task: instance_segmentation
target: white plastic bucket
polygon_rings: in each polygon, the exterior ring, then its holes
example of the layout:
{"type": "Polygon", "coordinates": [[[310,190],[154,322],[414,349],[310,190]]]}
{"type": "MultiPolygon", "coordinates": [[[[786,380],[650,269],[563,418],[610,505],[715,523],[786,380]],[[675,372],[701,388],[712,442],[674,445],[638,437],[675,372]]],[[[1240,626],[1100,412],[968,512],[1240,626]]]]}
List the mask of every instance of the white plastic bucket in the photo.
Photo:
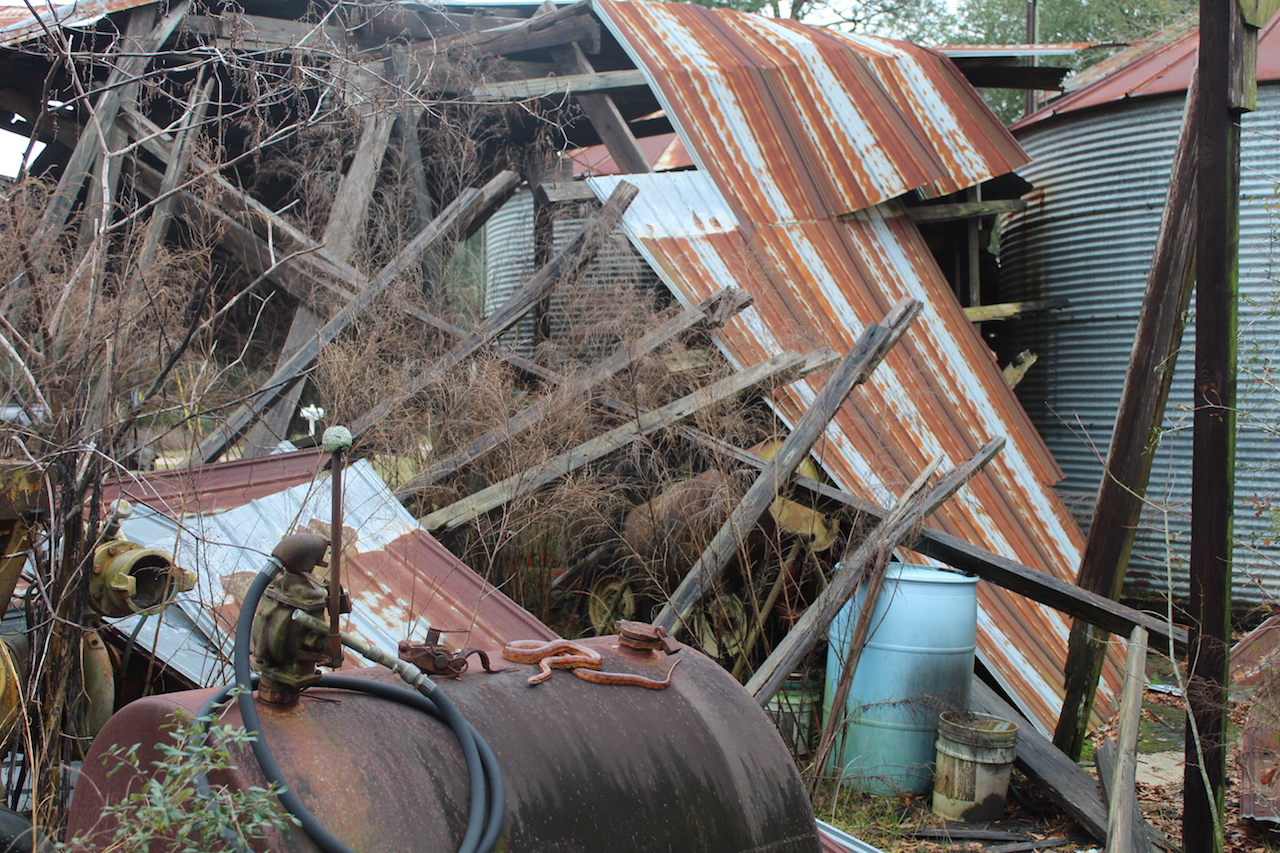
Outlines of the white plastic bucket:
{"type": "Polygon", "coordinates": [[[1003,814],[1013,762],[1016,756],[1017,725],[1009,720],[972,712],[945,712],[940,715],[938,728],[936,777],[933,798],[933,811],[944,818],[968,822],[998,820],[1003,814]]]}
{"type": "MultiPolygon", "coordinates": [[[[913,564],[890,564],[872,619],[870,634],[852,682],[843,720],[843,736],[838,736],[827,765],[828,772],[856,790],[877,794],[928,793],[932,781],[939,712],[969,707],[976,640],[976,577],[913,564]]],[[[830,628],[824,698],[824,720],[833,712],[831,706],[863,596],[862,591],[838,613],[830,628]]]]}

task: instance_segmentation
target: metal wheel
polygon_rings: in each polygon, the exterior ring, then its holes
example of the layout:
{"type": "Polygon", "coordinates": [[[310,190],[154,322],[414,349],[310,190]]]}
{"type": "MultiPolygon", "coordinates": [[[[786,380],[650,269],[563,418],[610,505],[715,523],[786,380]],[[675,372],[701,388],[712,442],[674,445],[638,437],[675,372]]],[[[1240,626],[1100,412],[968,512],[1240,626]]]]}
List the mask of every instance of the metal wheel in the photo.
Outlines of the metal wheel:
{"type": "Polygon", "coordinates": [[[631,620],[636,618],[639,604],[638,597],[628,580],[619,574],[607,573],[592,579],[588,589],[587,617],[597,636],[613,633],[617,620],[631,620]]]}
{"type": "Polygon", "coordinates": [[[735,595],[719,594],[703,605],[694,617],[693,633],[702,651],[709,656],[721,660],[735,657],[741,650],[742,640],[747,628],[746,612],[742,599],[735,595]]]}

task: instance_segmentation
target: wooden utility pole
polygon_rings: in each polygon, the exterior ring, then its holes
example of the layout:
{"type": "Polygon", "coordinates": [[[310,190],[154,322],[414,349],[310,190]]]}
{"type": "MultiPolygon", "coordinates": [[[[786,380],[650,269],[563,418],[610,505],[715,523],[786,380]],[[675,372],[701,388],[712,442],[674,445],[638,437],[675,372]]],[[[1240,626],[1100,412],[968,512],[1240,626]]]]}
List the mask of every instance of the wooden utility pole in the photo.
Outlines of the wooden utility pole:
{"type": "Polygon", "coordinates": [[[1197,100],[1197,272],[1190,564],[1190,668],[1184,792],[1183,841],[1185,851],[1222,851],[1224,842],[1222,826],[1225,767],[1226,686],[1230,622],[1235,416],[1238,230],[1239,128],[1230,98],[1234,70],[1239,81],[1240,57],[1232,55],[1232,30],[1244,31],[1237,0],[1202,0],[1200,8],[1200,39],[1197,100]]]}

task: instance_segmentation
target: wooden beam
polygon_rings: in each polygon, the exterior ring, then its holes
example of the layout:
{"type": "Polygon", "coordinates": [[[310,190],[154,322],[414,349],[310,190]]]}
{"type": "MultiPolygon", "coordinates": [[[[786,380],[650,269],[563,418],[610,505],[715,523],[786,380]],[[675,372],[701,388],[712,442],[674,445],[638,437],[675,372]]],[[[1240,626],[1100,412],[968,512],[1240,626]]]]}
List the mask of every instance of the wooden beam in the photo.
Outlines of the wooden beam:
{"type": "Polygon", "coordinates": [[[484,101],[518,100],[559,96],[598,93],[624,88],[647,86],[647,81],[642,71],[633,69],[601,72],[593,71],[567,72],[557,76],[529,79],[481,83],[471,90],[470,97],[484,101]]]}
{"type": "Polygon", "coordinates": [[[301,21],[256,15],[228,12],[216,14],[187,15],[183,23],[185,32],[229,42],[230,47],[241,50],[266,49],[285,51],[316,51],[341,55],[354,45],[343,27],[332,24],[319,25],[301,21]]]}
{"type": "Polygon", "coordinates": [[[802,658],[825,632],[840,609],[846,603],[861,579],[864,568],[884,547],[890,549],[905,539],[1003,448],[1005,439],[998,438],[989,442],[969,460],[950,471],[926,492],[909,496],[888,512],[860,544],[850,547],[841,562],[842,567],[808,607],[786,636],[747,682],[746,688],[762,706],[774,695],[802,658]]]}
{"type": "Polygon", "coordinates": [[[1098,784],[1091,775],[1060,750],[1031,723],[984,682],[975,678],[973,685],[972,703],[975,710],[1013,722],[1018,725],[1018,734],[1015,766],[1042,790],[1074,820],[1078,826],[1098,841],[1105,841],[1107,834],[1107,809],[1098,784]]]}
{"type": "Polygon", "coordinates": [[[1031,368],[1038,360],[1039,356],[1030,350],[1024,350],[1015,356],[1013,360],[1003,368],[1002,372],[1007,385],[1011,388],[1016,388],[1031,368]]]}
{"type": "Polygon", "coordinates": [[[243,405],[197,448],[187,464],[198,464],[214,461],[256,418],[263,409],[272,402],[310,366],[321,349],[337,338],[399,275],[403,269],[442,240],[464,228],[468,222],[491,211],[514,190],[520,179],[514,172],[503,172],[491,180],[483,190],[466,190],[431,223],[406,244],[394,259],[375,276],[361,292],[318,331],[314,339],[278,368],[256,395],[243,405]]]}
{"type": "Polygon", "coordinates": [[[687,309],[582,373],[558,384],[557,389],[501,424],[494,427],[446,458],[434,462],[431,466],[396,489],[395,493],[402,501],[412,497],[427,487],[456,472],[476,459],[526,431],[542,420],[550,411],[586,396],[593,389],[641,357],[678,335],[695,327],[708,325],[724,305],[729,317],[750,305],[753,299],[744,290],[720,290],[698,306],[687,309]]]}
{"type": "Polygon", "coordinates": [[[778,496],[778,492],[791,478],[854,387],[867,379],[905,332],[923,306],[916,300],[904,299],[892,308],[881,323],[868,326],[768,463],[760,472],[744,496],[705,548],[697,563],[691,568],[653,622],[674,637],[684,631],[702,598],[718,579],[748,533],[756,527],[760,517],[778,496]]]}
{"type": "MultiPolygon", "coordinates": [[[[1079,587],[1118,600],[1144,501],[1155,450],[1181,345],[1183,328],[1195,281],[1195,141],[1193,130],[1198,109],[1195,94],[1197,86],[1194,78],[1189,88],[1180,135],[1171,166],[1170,183],[1123,388],[1077,578],[1079,587]]],[[[1064,702],[1054,740],[1068,755],[1080,756],[1103,660],[1103,637],[1086,625],[1077,623],[1070,632],[1064,702]]]]}
{"type": "MultiPolygon", "coordinates": [[[[1161,651],[1172,656],[1186,650],[1187,630],[1168,624],[1165,619],[1128,607],[1103,596],[1081,590],[1075,585],[968,543],[957,537],[924,526],[908,547],[926,556],[980,577],[984,580],[1121,636],[1128,636],[1135,626],[1140,626],[1161,640],[1161,651]]],[[[852,513],[870,519],[883,519],[890,510],[855,497],[837,488],[802,477],[795,477],[792,497],[810,504],[821,511],[833,515],[852,513]]],[[[730,458],[743,465],[763,468],[765,462],[755,455],[720,439],[686,426],[680,431],[686,438],[716,455],[730,458]]]]}
{"type": "MultiPolygon", "coordinates": [[[[379,171],[389,142],[394,120],[392,113],[376,106],[393,95],[388,87],[381,87],[362,99],[364,104],[373,106],[372,112],[365,118],[362,131],[346,173],[342,177],[331,204],[322,243],[334,257],[344,260],[349,258],[364,227],[379,171]]],[[[263,412],[259,421],[249,432],[245,442],[245,456],[254,457],[270,453],[287,435],[305,384],[301,379],[288,388],[263,412]]],[[[296,311],[277,363],[277,370],[307,346],[325,324],[325,317],[304,303],[296,311]]]]}
{"type": "Polygon", "coordinates": [[[964,309],[967,318],[972,322],[991,322],[1017,318],[1026,313],[1055,310],[1067,307],[1071,303],[1065,298],[1055,298],[1053,299],[1020,301],[971,306],[964,309]]]}
{"type": "Polygon", "coordinates": [[[907,214],[911,220],[918,223],[961,220],[1021,211],[1027,209],[1027,202],[1021,199],[1009,199],[936,204],[907,208],[907,214]]]}
{"type": "Polygon", "coordinates": [[[563,182],[552,182],[539,184],[534,190],[536,201],[541,204],[553,204],[571,202],[592,201],[597,197],[585,181],[565,181],[563,182]]]}
{"type": "MultiPolygon", "coordinates": [[[[41,217],[28,248],[35,268],[44,267],[57,236],[64,227],[83,186],[103,148],[101,134],[114,125],[125,96],[124,83],[141,75],[149,63],[184,18],[188,3],[182,0],[142,38],[138,38],[154,14],[150,6],[133,9],[130,13],[130,28],[125,36],[128,46],[116,47],[122,54],[101,92],[65,166],[54,194],[41,217]]],[[[19,272],[3,302],[3,310],[6,315],[12,315],[26,275],[19,272]]]]}
{"type": "Polygon", "coordinates": [[[1142,628],[1135,628],[1129,639],[1116,736],[1117,759],[1108,789],[1108,823],[1107,846],[1108,853],[1148,853],[1149,849],[1143,820],[1136,797],[1136,774],[1138,741],[1146,674],[1147,634],[1142,628]]]}
{"type": "Polygon", "coordinates": [[[535,468],[492,485],[463,500],[427,515],[419,521],[427,530],[447,530],[452,529],[618,450],[644,436],[668,427],[709,406],[756,387],[784,384],[830,366],[839,357],[831,351],[819,351],[806,356],[790,352],[781,354],[712,384],[607,432],[564,453],[535,468]]]}
{"type": "Polygon", "coordinates": [[[584,0],[549,14],[532,17],[517,25],[467,33],[409,46],[405,51],[426,68],[438,57],[451,51],[472,50],[478,53],[495,56],[547,48],[578,41],[585,41],[594,46],[599,44],[599,24],[590,16],[590,4],[584,0]]]}
{"type": "Polygon", "coordinates": [[[490,342],[517,321],[562,281],[574,279],[596,254],[638,192],[635,186],[624,181],[618,184],[598,213],[586,222],[564,248],[543,267],[501,307],[483,321],[475,331],[457,344],[446,355],[379,402],[374,408],[357,419],[351,427],[353,435],[357,438],[430,385],[441,380],[453,367],[490,342]]]}

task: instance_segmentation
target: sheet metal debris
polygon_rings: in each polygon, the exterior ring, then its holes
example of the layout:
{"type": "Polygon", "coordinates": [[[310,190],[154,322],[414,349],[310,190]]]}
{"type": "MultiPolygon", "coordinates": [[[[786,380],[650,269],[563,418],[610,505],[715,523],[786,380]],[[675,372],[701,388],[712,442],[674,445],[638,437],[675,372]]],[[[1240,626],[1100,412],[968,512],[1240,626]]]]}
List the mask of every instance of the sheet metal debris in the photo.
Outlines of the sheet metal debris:
{"type": "MultiPolygon", "coordinates": [[[[113,621],[115,629],[129,635],[136,630],[139,644],[198,686],[227,683],[230,678],[230,637],[244,592],[281,536],[295,532],[328,533],[331,501],[328,474],[311,477],[325,456],[305,451],[299,454],[211,465],[129,484],[129,495],[151,492],[153,506],[144,503],[121,525],[125,535],[136,542],[172,551],[179,563],[197,569],[198,584],[163,615],[142,625],[137,617],[113,621]],[[297,480],[293,485],[264,494],[254,472],[275,470],[274,482],[297,480]],[[193,487],[179,498],[171,487],[180,481],[193,487]]],[[[446,633],[445,642],[454,648],[500,649],[510,639],[554,638],[550,630],[463,564],[416,523],[366,461],[358,461],[344,471],[344,531],[343,582],[352,597],[353,612],[344,618],[343,628],[392,653],[403,639],[421,640],[433,626],[446,633]]],[[[347,666],[362,665],[356,656],[347,656],[347,666]]]]}

